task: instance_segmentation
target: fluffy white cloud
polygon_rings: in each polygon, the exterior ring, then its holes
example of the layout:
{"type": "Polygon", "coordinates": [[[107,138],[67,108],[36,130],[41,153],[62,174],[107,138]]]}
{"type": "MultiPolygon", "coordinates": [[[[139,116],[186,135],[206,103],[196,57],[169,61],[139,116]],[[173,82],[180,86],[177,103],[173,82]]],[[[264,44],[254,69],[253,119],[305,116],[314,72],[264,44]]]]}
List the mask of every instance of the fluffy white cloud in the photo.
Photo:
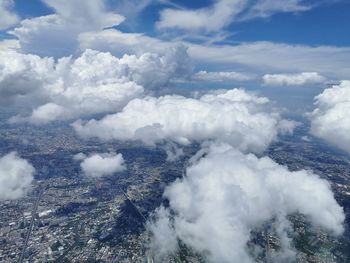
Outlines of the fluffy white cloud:
{"type": "Polygon", "coordinates": [[[212,32],[219,31],[233,22],[248,20],[256,18],[266,18],[276,13],[285,12],[299,12],[311,9],[311,6],[304,5],[302,0],[287,0],[283,1],[273,0],[256,0],[252,1],[244,0],[215,0],[212,6],[202,8],[193,10],[185,9],[166,9],[161,11],[159,20],[157,24],[158,29],[175,28],[190,31],[197,31],[212,32]]]}
{"type": "MultiPolygon", "coordinates": [[[[8,97],[23,99],[23,95],[28,95],[27,101],[32,103],[41,105],[34,109],[31,115],[17,116],[11,119],[14,121],[27,121],[35,123],[44,123],[59,119],[69,119],[77,116],[86,115],[113,110],[126,104],[129,100],[138,96],[143,93],[143,87],[139,85],[127,76],[130,69],[123,59],[119,59],[108,53],[102,53],[90,50],[88,50],[75,60],[69,57],[62,58],[55,63],[52,58],[41,58],[37,56],[29,55],[24,55],[14,52],[4,52],[4,56],[0,58],[0,67],[3,69],[0,78],[0,91],[8,97]]],[[[126,57],[124,59],[127,60],[130,58],[126,57]]]]}
{"type": "Polygon", "coordinates": [[[322,93],[315,97],[315,102],[316,108],[309,116],[311,120],[311,133],[315,136],[322,138],[336,146],[350,153],[350,117],[349,113],[350,109],[350,81],[343,81],[338,85],[336,85],[331,88],[325,89],[322,93]]]}
{"type": "Polygon", "coordinates": [[[104,153],[102,154],[94,154],[87,157],[82,155],[78,157],[83,159],[80,165],[83,172],[87,177],[99,178],[100,177],[112,175],[118,172],[124,171],[126,168],[122,154],[110,153],[104,153]]]}
{"type": "Polygon", "coordinates": [[[254,77],[248,74],[237,72],[216,72],[198,71],[192,78],[193,80],[203,82],[227,82],[242,81],[246,81],[254,79],[254,77]]]}
{"type": "Polygon", "coordinates": [[[78,45],[77,39],[79,34],[90,31],[101,30],[105,28],[120,24],[125,19],[118,14],[106,11],[104,1],[96,0],[91,0],[87,1],[83,0],[45,0],[43,1],[56,12],[54,14],[26,19],[20,22],[20,26],[15,28],[11,33],[19,39],[21,47],[23,51],[42,55],[69,55],[75,52],[78,45]]]}
{"type": "Polygon", "coordinates": [[[1,0],[0,3],[0,30],[3,30],[15,25],[19,21],[19,17],[14,13],[11,10],[14,4],[14,1],[12,0],[1,0]]]}
{"type": "Polygon", "coordinates": [[[30,188],[33,180],[33,175],[35,171],[34,167],[26,160],[19,157],[16,152],[12,152],[8,154],[0,157],[0,200],[18,199],[24,196],[30,188]]]}
{"type": "Polygon", "coordinates": [[[100,120],[91,120],[86,123],[80,121],[73,124],[74,128],[81,137],[98,137],[105,140],[115,139],[120,140],[141,140],[148,144],[152,144],[168,140],[183,145],[189,144],[194,141],[215,140],[226,142],[244,151],[263,151],[270,142],[275,139],[279,131],[283,129],[292,130],[293,123],[281,120],[278,113],[269,111],[266,106],[268,99],[264,97],[259,97],[240,89],[235,89],[214,92],[207,94],[198,99],[189,98],[173,95],[156,98],[150,97],[132,100],[121,112],[107,116],[100,120]]]}
{"type": "Polygon", "coordinates": [[[280,237],[282,250],[277,252],[279,257],[285,263],[294,255],[288,236],[289,226],[288,216],[297,213],[301,213],[315,226],[320,227],[333,234],[338,235],[343,232],[343,222],[345,218],[343,210],[335,200],[329,184],[310,171],[303,170],[294,172],[290,172],[287,168],[276,163],[268,157],[258,158],[252,154],[246,155],[227,145],[212,145],[203,157],[198,160],[193,160],[193,164],[187,168],[187,173],[185,177],[174,182],[166,188],[164,195],[169,201],[171,206],[167,209],[161,208],[156,212],[156,220],[150,223],[150,229],[154,234],[152,247],[157,255],[162,256],[175,251],[177,242],[177,238],[195,250],[207,256],[210,262],[255,262],[247,247],[251,232],[259,229],[263,232],[264,224],[274,222],[270,231],[280,237]]]}
{"type": "Polygon", "coordinates": [[[12,101],[16,101],[22,105],[29,103],[34,110],[31,114],[24,114],[14,117],[10,121],[28,121],[34,123],[45,123],[56,120],[66,120],[81,116],[118,110],[126,105],[128,101],[141,95],[145,89],[160,89],[165,86],[173,79],[186,77],[191,71],[191,63],[184,47],[169,48],[165,55],[160,55],[152,53],[145,53],[139,56],[131,55],[125,55],[121,58],[115,57],[109,53],[87,50],[78,58],[64,57],[55,62],[53,58],[42,58],[38,56],[21,54],[13,51],[0,52],[0,91],[2,104],[12,101]]]}
{"type": "Polygon", "coordinates": [[[264,85],[273,86],[299,86],[316,84],[320,84],[326,82],[326,78],[316,72],[301,72],[303,73],[291,74],[267,74],[263,76],[263,81],[264,85]]]}

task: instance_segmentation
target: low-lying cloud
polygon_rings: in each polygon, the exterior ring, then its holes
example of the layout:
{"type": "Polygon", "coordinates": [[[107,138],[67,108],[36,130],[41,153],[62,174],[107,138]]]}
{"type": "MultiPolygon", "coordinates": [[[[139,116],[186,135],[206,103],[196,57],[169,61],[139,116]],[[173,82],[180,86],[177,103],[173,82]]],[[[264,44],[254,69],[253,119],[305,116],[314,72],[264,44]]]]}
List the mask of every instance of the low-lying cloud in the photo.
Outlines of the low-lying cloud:
{"type": "Polygon", "coordinates": [[[122,154],[111,153],[107,153],[97,154],[98,153],[87,156],[83,154],[79,154],[74,156],[74,160],[82,160],[80,165],[83,172],[85,176],[93,178],[100,178],[100,177],[113,175],[115,173],[124,171],[126,168],[125,162],[122,154]]]}
{"type": "Polygon", "coordinates": [[[18,156],[16,152],[12,152],[8,154],[0,157],[0,200],[8,200],[17,199],[22,197],[30,190],[32,182],[34,178],[35,169],[28,161],[18,156]]]}
{"type": "Polygon", "coordinates": [[[160,262],[169,253],[176,251],[178,240],[205,256],[211,262],[254,262],[253,249],[248,247],[251,231],[263,229],[264,224],[269,223],[281,241],[281,250],[276,255],[285,262],[290,261],[296,255],[289,236],[290,224],[287,216],[297,213],[304,214],[311,224],[322,228],[332,234],[338,235],[343,232],[344,211],[335,200],[329,183],[310,171],[303,170],[292,172],[267,157],[259,158],[252,154],[244,154],[228,145],[212,145],[199,160],[193,160],[192,165],[188,167],[185,177],[176,181],[168,186],[165,190],[164,196],[169,200],[169,208],[160,207],[155,214],[155,220],[149,224],[149,228],[153,234],[153,241],[151,248],[160,262]]]}

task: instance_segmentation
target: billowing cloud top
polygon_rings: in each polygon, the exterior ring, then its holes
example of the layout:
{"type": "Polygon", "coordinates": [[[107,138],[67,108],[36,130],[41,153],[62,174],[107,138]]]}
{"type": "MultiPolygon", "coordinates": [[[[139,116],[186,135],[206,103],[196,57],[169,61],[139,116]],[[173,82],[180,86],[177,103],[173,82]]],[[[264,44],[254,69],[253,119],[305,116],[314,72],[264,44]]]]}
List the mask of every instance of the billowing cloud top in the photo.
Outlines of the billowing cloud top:
{"type": "Polygon", "coordinates": [[[93,154],[87,157],[81,154],[79,156],[80,158],[75,159],[83,159],[80,165],[83,172],[87,177],[99,178],[99,177],[111,175],[118,172],[124,171],[126,168],[122,154],[110,153],[105,153],[101,154],[93,154]]]}
{"type": "Polygon", "coordinates": [[[11,121],[28,121],[34,123],[45,123],[56,120],[63,120],[91,114],[113,111],[117,110],[124,106],[128,101],[141,95],[145,89],[153,89],[160,88],[168,84],[170,80],[190,73],[191,65],[184,47],[169,48],[165,56],[152,53],[145,53],[139,56],[131,55],[125,55],[120,59],[110,54],[91,50],[86,50],[79,58],[63,57],[56,62],[51,58],[42,58],[38,56],[21,54],[13,51],[0,52],[0,91],[1,97],[0,102],[4,103],[10,100],[17,100],[21,105],[30,104],[34,109],[32,113],[14,117],[11,121]]]}
{"type": "Polygon", "coordinates": [[[30,188],[33,180],[33,175],[35,171],[34,167],[26,160],[19,157],[16,152],[12,152],[4,156],[0,157],[0,200],[17,199],[23,197],[27,192],[30,188]]]}
{"type": "Polygon", "coordinates": [[[350,81],[343,81],[338,85],[336,85],[331,88],[325,89],[322,93],[315,97],[315,102],[316,108],[309,116],[311,120],[311,133],[316,136],[324,139],[329,142],[350,153],[350,117],[349,113],[350,109],[350,81]]]}
{"type": "Polygon", "coordinates": [[[78,37],[81,33],[98,30],[120,24],[125,19],[121,15],[107,11],[104,5],[104,1],[96,0],[91,0],[87,1],[83,0],[66,1],[56,0],[44,0],[44,2],[56,12],[53,14],[21,20],[20,25],[10,32],[18,38],[23,51],[43,55],[50,55],[54,54],[65,55],[69,55],[77,49],[78,45],[78,37]]]}
{"type": "Polygon", "coordinates": [[[73,125],[78,134],[84,137],[98,137],[105,140],[115,139],[120,140],[140,140],[148,144],[153,144],[165,140],[169,140],[184,145],[189,144],[194,141],[215,140],[228,143],[244,151],[263,151],[271,141],[275,139],[279,131],[292,129],[294,124],[290,122],[281,120],[278,113],[268,111],[266,106],[268,99],[264,97],[259,97],[240,89],[221,91],[207,94],[198,99],[188,98],[180,96],[170,95],[158,98],[150,97],[132,100],[120,113],[109,115],[100,120],[91,120],[87,123],[77,122],[73,125]]]}
{"type": "Polygon", "coordinates": [[[251,154],[245,155],[229,146],[225,145],[213,145],[209,150],[206,155],[187,169],[187,175],[182,179],[176,181],[166,188],[165,197],[169,199],[170,209],[159,208],[156,215],[156,221],[150,224],[150,230],[154,233],[153,246],[156,254],[161,257],[174,251],[177,246],[177,238],[197,251],[203,253],[208,256],[210,262],[254,262],[253,258],[247,252],[247,243],[250,239],[251,230],[262,228],[264,223],[274,221],[272,227],[281,240],[281,250],[277,251],[279,259],[285,262],[289,262],[289,256],[294,256],[287,233],[289,224],[287,216],[296,213],[304,214],[313,225],[321,227],[334,234],[341,234],[343,230],[344,212],[335,200],[329,184],[311,172],[305,170],[293,172],[266,157],[260,159],[251,154]]]}

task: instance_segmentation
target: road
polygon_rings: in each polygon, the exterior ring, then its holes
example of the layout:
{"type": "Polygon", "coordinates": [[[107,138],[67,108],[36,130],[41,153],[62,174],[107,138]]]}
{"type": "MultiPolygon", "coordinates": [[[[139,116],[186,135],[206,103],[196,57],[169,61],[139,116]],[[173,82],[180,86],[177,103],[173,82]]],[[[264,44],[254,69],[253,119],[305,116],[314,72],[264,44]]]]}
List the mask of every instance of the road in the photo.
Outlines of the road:
{"type": "Polygon", "coordinates": [[[39,203],[42,196],[44,192],[44,187],[42,187],[39,191],[38,195],[33,207],[32,212],[30,224],[27,233],[26,238],[24,243],[19,261],[19,263],[23,263],[25,257],[25,253],[28,245],[29,240],[31,235],[35,220],[35,216],[36,216],[39,203]]]}

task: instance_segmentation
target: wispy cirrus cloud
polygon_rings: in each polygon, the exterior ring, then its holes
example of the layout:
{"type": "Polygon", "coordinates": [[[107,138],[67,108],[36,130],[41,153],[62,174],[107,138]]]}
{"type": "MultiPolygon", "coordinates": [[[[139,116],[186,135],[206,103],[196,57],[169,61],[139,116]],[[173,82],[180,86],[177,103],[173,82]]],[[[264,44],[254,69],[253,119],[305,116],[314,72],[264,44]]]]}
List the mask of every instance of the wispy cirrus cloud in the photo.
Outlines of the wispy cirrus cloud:
{"type": "Polygon", "coordinates": [[[309,10],[313,7],[307,4],[302,0],[287,0],[283,1],[273,0],[258,0],[254,1],[242,0],[217,0],[210,6],[197,9],[165,9],[160,12],[160,18],[156,25],[159,30],[170,28],[178,29],[186,31],[210,33],[222,30],[232,23],[259,18],[264,18],[269,17],[277,13],[288,12],[300,12],[309,10]]]}

